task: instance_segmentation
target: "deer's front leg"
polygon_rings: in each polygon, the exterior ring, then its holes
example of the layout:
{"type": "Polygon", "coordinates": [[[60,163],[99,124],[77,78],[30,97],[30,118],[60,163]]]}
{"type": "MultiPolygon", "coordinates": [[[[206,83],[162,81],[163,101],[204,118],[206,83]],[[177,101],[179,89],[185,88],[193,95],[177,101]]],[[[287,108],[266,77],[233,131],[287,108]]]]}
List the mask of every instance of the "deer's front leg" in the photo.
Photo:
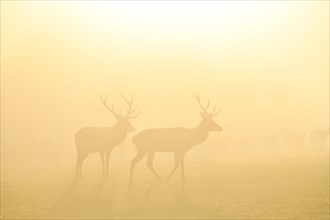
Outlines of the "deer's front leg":
{"type": "Polygon", "coordinates": [[[103,152],[100,152],[100,155],[102,167],[102,177],[105,178],[105,157],[104,159],[105,155],[103,152]]]}
{"type": "Polygon", "coordinates": [[[106,178],[109,178],[109,161],[110,155],[112,151],[110,151],[105,154],[106,160],[105,164],[106,168],[106,178]]]}
{"type": "Polygon", "coordinates": [[[136,165],[146,154],[141,152],[137,152],[136,156],[132,159],[130,169],[129,181],[131,185],[132,184],[134,169],[136,165]]]}
{"type": "Polygon", "coordinates": [[[180,161],[181,171],[182,179],[183,183],[185,183],[185,179],[184,166],[184,156],[186,155],[182,154],[180,157],[180,161]]]}
{"type": "Polygon", "coordinates": [[[81,169],[80,168],[81,160],[79,156],[77,157],[76,166],[76,176],[78,180],[81,176],[81,169]]]}

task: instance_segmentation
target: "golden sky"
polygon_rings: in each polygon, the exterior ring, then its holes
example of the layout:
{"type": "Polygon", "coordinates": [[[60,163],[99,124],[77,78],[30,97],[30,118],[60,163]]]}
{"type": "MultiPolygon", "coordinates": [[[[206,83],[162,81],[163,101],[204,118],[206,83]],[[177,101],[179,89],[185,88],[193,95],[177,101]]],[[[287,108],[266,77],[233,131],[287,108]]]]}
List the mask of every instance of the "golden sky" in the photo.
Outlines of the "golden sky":
{"type": "Polygon", "coordinates": [[[114,120],[99,101],[99,93],[109,93],[117,102],[118,109],[125,106],[118,96],[118,92],[128,95],[131,91],[138,103],[142,114],[132,122],[138,130],[148,127],[182,126],[193,127],[200,121],[198,106],[190,96],[190,92],[199,92],[204,100],[208,98],[222,110],[216,121],[229,133],[254,133],[281,130],[308,132],[313,128],[329,128],[329,1],[207,1],[130,2],[108,1],[1,1],[1,132],[8,141],[19,139],[70,139],[78,129],[84,126],[104,126],[113,124],[114,120]]]}

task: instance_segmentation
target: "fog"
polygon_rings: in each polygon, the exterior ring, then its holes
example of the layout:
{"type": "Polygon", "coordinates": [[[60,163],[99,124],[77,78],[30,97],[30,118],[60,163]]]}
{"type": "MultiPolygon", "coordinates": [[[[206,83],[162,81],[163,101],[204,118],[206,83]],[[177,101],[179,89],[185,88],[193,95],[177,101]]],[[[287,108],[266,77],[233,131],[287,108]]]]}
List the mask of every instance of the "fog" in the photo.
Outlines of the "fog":
{"type": "MultiPolygon", "coordinates": [[[[274,218],[329,218],[329,5],[327,1],[265,2],[123,2],[111,1],[43,2],[37,1],[15,2],[1,2],[1,159],[2,217],[7,218],[208,218],[274,218]],[[138,151],[132,140],[135,135],[146,129],[179,127],[194,128],[200,125],[202,109],[190,93],[200,94],[200,104],[205,107],[210,102],[209,112],[215,107],[221,111],[211,119],[224,130],[220,132],[209,132],[207,139],[185,153],[185,184],[182,184],[179,168],[167,183],[160,184],[146,165],[145,159],[137,164],[133,184],[129,187],[130,164],[138,151]],[[132,96],[139,115],[128,122],[137,130],[128,133],[124,141],[115,146],[110,156],[108,181],[102,180],[102,168],[99,153],[89,154],[83,164],[83,178],[76,183],[77,148],[74,137],[80,129],[87,127],[110,127],[116,124],[117,119],[102,103],[99,97],[107,95],[108,106],[115,104],[115,113],[126,115],[128,105],[127,100],[132,96]]],[[[156,171],[163,180],[172,170],[174,165],[173,153],[156,152],[154,163],[156,171]]],[[[181,144],[180,132],[172,139],[181,144]]],[[[96,146],[102,144],[101,139],[94,142],[96,146]]]]}

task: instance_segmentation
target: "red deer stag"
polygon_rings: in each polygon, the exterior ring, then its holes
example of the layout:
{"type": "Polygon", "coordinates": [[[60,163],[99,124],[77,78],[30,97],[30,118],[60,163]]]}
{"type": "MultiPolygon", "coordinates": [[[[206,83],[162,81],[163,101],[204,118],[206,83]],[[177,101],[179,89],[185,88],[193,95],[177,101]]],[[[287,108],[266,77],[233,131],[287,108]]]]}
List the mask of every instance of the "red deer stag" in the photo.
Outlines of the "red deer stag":
{"type": "Polygon", "coordinates": [[[194,128],[185,128],[181,127],[148,129],[141,132],[134,136],[132,140],[135,145],[136,145],[137,153],[135,157],[131,162],[130,175],[129,179],[131,184],[132,182],[134,169],[137,163],[147,155],[147,165],[154,175],[161,181],[161,179],[154,169],[153,166],[154,156],[156,152],[174,152],[175,160],[175,167],[167,177],[166,182],[171,177],[180,164],[181,168],[182,181],[185,182],[184,167],[184,161],[185,153],[190,150],[193,146],[197,145],[205,141],[210,131],[222,131],[222,129],[213,119],[213,117],[219,114],[219,111],[215,112],[216,105],[211,113],[207,112],[209,105],[209,100],[206,107],[203,107],[199,94],[192,94],[193,98],[197,101],[202,111],[201,113],[202,121],[194,128]]]}
{"type": "Polygon", "coordinates": [[[99,153],[101,158],[103,178],[108,177],[109,169],[108,170],[109,157],[113,149],[124,141],[128,132],[134,132],[135,128],[131,124],[129,120],[136,117],[140,114],[138,113],[134,116],[131,115],[137,110],[137,106],[132,110],[133,97],[129,100],[121,95],[121,96],[125,101],[128,105],[126,115],[119,114],[115,112],[114,102],[111,108],[107,104],[107,94],[103,99],[100,95],[100,99],[103,104],[113,115],[117,121],[115,125],[111,127],[102,127],[98,128],[94,127],[86,127],[81,129],[76,133],[75,138],[78,156],[77,157],[77,178],[80,178],[82,175],[82,164],[85,158],[91,153],[99,153]]]}

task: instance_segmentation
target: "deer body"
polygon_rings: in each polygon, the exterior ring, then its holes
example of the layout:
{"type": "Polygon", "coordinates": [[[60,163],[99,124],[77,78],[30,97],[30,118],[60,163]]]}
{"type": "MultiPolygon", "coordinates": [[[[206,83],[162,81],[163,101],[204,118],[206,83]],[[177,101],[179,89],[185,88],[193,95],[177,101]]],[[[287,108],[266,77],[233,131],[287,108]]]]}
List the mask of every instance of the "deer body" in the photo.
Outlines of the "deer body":
{"type": "Polygon", "coordinates": [[[180,127],[173,128],[158,128],[145,130],[141,132],[133,137],[133,142],[136,146],[139,151],[150,152],[186,152],[192,147],[201,143],[205,141],[207,138],[209,131],[198,127],[192,129],[180,127]]]}
{"type": "Polygon", "coordinates": [[[148,157],[147,164],[149,168],[160,181],[161,179],[154,169],[153,166],[154,156],[156,152],[173,152],[175,156],[175,167],[166,179],[167,180],[171,177],[178,167],[181,166],[181,173],[183,181],[185,181],[184,172],[184,159],[185,153],[191,149],[192,147],[204,142],[207,138],[210,131],[221,131],[222,129],[217,123],[213,121],[212,117],[218,114],[218,112],[214,114],[215,108],[212,113],[207,113],[208,104],[206,108],[203,108],[200,102],[199,96],[195,95],[194,97],[198,102],[204,113],[201,112],[202,120],[198,126],[194,128],[175,127],[173,128],[157,128],[144,130],[133,137],[132,141],[136,145],[137,153],[135,157],[131,163],[130,182],[132,182],[133,175],[134,169],[136,165],[140,160],[146,156],[148,157]]]}
{"type": "Polygon", "coordinates": [[[99,152],[106,153],[111,151],[115,147],[122,143],[126,139],[126,135],[127,131],[125,130],[118,130],[115,125],[114,127],[100,127],[102,128],[89,127],[83,128],[77,132],[75,137],[76,141],[77,150],[79,154],[85,154],[99,152]]]}
{"type": "Polygon", "coordinates": [[[75,141],[78,155],[77,156],[77,178],[81,177],[82,169],[82,164],[85,158],[91,153],[100,153],[102,164],[103,177],[109,177],[109,171],[108,166],[109,162],[109,158],[113,148],[119,145],[126,139],[127,133],[135,131],[135,128],[130,124],[129,119],[137,116],[132,117],[129,115],[137,109],[131,111],[131,106],[133,100],[129,101],[125,98],[123,99],[130,105],[127,109],[127,115],[125,116],[115,113],[114,106],[111,108],[108,107],[106,103],[106,98],[104,99],[101,98],[102,103],[104,104],[107,109],[111,111],[117,120],[116,124],[111,127],[102,127],[98,128],[94,127],[86,127],[81,129],[76,133],[75,137],[75,141]]]}

